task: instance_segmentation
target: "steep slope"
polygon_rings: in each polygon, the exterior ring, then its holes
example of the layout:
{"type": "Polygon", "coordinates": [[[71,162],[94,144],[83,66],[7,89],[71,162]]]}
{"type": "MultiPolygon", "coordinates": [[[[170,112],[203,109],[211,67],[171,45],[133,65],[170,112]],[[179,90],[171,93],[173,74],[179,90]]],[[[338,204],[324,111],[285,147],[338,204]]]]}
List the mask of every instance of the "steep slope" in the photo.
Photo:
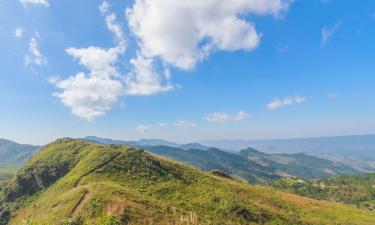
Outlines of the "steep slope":
{"type": "Polygon", "coordinates": [[[205,173],[187,166],[149,154],[145,151],[123,146],[110,146],[100,145],[69,139],[62,139],[47,146],[22,168],[15,178],[3,190],[0,214],[4,220],[9,219],[9,224],[20,224],[23,219],[34,218],[41,224],[61,224],[65,219],[80,216],[88,220],[98,218],[104,213],[112,213],[120,216],[124,224],[166,224],[271,224],[349,224],[366,225],[375,223],[375,213],[368,211],[364,211],[334,203],[322,202],[279,192],[264,187],[248,185],[229,178],[205,173]]]}

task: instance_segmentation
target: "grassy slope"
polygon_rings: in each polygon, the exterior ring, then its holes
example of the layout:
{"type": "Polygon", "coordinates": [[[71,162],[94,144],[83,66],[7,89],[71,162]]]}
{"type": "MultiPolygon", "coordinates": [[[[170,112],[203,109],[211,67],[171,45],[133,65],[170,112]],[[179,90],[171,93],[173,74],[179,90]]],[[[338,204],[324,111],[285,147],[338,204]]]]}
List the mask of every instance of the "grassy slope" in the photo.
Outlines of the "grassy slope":
{"type": "Polygon", "coordinates": [[[89,219],[98,217],[104,212],[108,213],[125,214],[130,217],[131,224],[283,224],[351,224],[366,225],[375,223],[375,214],[369,211],[363,211],[338,204],[318,201],[279,192],[264,187],[247,185],[234,180],[214,176],[175,162],[157,157],[142,151],[126,147],[102,146],[79,141],[63,140],[51,144],[28,163],[12,181],[5,192],[5,198],[20,197],[19,193],[32,194],[25,191],[20,176],[29,176],[28,181],[34,180],[40,183],[34,187],[34,191],[43,190],[22,202],[23,206],[13,214],[10,224],[19,224],[23,219],[31,217],[36,218],[42,224],[58,224],[65,218],[81,215],[89,219]],[[61,178],[54,182],[48,171],[61,178]],[[67,168],[63,173],[57,174],[54,169],[67,168]],[[42,186],[46,185],[53,184],[45,190],[42,186]]]}

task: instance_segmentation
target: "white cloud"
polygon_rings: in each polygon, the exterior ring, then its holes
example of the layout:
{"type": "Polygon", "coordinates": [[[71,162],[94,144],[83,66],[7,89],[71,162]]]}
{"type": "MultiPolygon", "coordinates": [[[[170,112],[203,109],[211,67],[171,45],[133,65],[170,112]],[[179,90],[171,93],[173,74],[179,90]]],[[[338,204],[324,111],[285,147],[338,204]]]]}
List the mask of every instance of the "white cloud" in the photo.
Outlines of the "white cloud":
{"type": "Polygon", "coordinates": [[[216,123],[221,124],[219,123],[234,122],[232,121],[236,122],[244,120],[248,118],[248,114],[246,112],[242,111],[241,111],[237,113],[239,114],[234,115],[230,115],[222,112],[218,112],[207,114],[205,118],[209,123],[216,123]]]}
{"type": "Polygon", "coordinates": [[[324,27],[322,30],[321,45],[322,47],[326,45],[329,41],[331,37],[335,34],[341,25],[341,22],[337,22],[333,27],[324,27]]]}
{"type": "Polygon", "coordinates": [[[117,62],[120,54],[123,54],[123,50],[121,48],[117,47],[106,49],[91,46],[91,47],[79,49],[73,48],[69,48],[66,50],[69,55],[79,60],[80,64],[86,67],[91,71],[93,75],[98,76],[106,77],[118,74],[117,69],[116,71],[115,65],[117,62]]]}
{"type": "Polygon", "coordinates": [[[125,91],[127,95],[150,95],[162,92],[172,91],[176,88],[168,82],[166,84],[162,84],[162,78],[155,68],[154,69],[153,59],[146,58],[138,54],[138,56],[130,61],[130,63],[133,69],[132,71],[125,80],[126,82],[126,89],[125,91]]]}
{"type": "Polygon", "coordinates": [[[266,105],[267,108],[271,110],[279,109],[279,108],[291,105],[300,104],[304,103],[306,100],[306,98],[297,95],[293,97],[289,97],[282,99],[274,99],[273,101],[266,105]]]}
{"type": "Polygon", "coordinates": [[[181,121],[177,121],[175,125],[177,126],[175,127],[190,128],[194,128],[198,126],[195,124],[195,123],[187,121],[179,120],[181,121]]]}
{"type": "Polygon", "coordinates": [[[114,65],[117,62],[119,54],[123,52],[117,48],[104,49],[96,47],[88,47],[90,48],[79,49],[71,48],[67,49],[67,53],[73,57],[78,59],[81,65],[84,65],[90,72],[87,76],[82,72],[63,81],[57,81],[56,86],[64,91],[61,93],[55,93],[55,96],[59,97],[63,103],[71,109],[72,114],[85,120],[90,121],[105,114],[108,111],[117,103],[119,98],[123,93],[123,86],[121,82],[118,78],[118,73],[114,65]]]}
{"type": "Polygon", "coordinates": [[[107,1],[103,1],[101,5],[99,7],[100,12],[103,14],[108,13],[110,6],[108,2],[107,1]]]}
{"type": "Polygon", "coordinates": [[[24,29],[21,27],[17,28],[16,28],[14,32],[14,37],[17,38],[22,38],[24,34],[24,29]]]}
{"type": "Polygon", "coordinates": [[[276,16],[287,10],[291,1],[287,0],[254,0],[250,1],[238,0],[212,0],[190,1],[160,0],[136,0],[132,7],[127,9],[126,14],[129,22],[129,26],[131,30],[138,39],[141,54],[148,58],[159,57],[162,61],[184,70],[193,69],[197,63],[205,58],[211,53],[216,50],[229,51],[244,50],[249,51],[257,47],[260,43],[261,35],[257,32],[253,23],[246,21],[243,17],[250,14],[264,15],[269,14],[276,16]]]}
{"type": "Polygon", "coordinates": [[[24,7],[28,5],[37,5],[42,6],[49,7],[49,3],[48,0],[20,0],[21,3],[24,7]]]}
{"type": "MultiPolygon", "coordinates": [[[[60,98],[64,105],[70,108],[73,115],[88,121],[93,121],[98,117],[102,116],[119,102],[120,96],[124,95],[124,91],[123,78],[117,69],[119,58],[125,51],[125,41],[124,34],[121,28],[116,22],[116,18],[115,14],[111,13],[106,18],[107,29],[113,33],[117,44],[116,46],[108,49],[91,46],[87,48],[68,48],[66,51],[69,55],[78,60],[80,64],[84,66],[89,70],[88,74],[81,72],[76,75],[72,76],[65,80],[60,80],[52,79],[58,89],[62,89],[62,92],[53,94],[60,98]]],[[[109,13],[109,8],[103,9],[103,4],[100,11],[109,13]]]]}
{"type": "Polygon", "coordinates": [[[87,75],[80,73],[67,79],[56,83],[57,87],[64,91],[61,93],[55,93],[55,96],[59,97],[65,106],[70,107],[72,114],[88,121],[92,121],[96,118],[103,115],[117,103],[123,87],[119,81],[104,77],[99,76],[87,75]]]}
{"type": "Polygon", "coordinates": [[[151,128],[145,125],[138,125],[136,128],[136,130],[142,133],[146,133],[145,132],[150,130],[151,128]]]}
{"type": "Polygon", "coordinates": [[[25,57],[25,65],[28,66],[36,65],[37,66],[42,66],[47,64],[47,60],[42,54],[39,48],[39,43],[40,37],[39,33],[36,32],[34,36],[30,39],[29,43],[29,47],[28,52],[25,57]]]}

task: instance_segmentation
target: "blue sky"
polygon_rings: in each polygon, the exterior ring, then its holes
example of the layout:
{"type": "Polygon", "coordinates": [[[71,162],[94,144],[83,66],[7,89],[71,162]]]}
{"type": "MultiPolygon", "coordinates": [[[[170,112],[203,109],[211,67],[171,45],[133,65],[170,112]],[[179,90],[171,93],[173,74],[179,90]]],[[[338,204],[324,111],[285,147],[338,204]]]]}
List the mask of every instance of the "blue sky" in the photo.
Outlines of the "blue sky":
{"type": "Polygon", "coordinates": [[[371,0],[357,2],[333,0],[290,1],[276,0],[221,1],[207,0],[186,4],[165,0],[151,0],[123,1],[118,0],[96,1],[1,0],[0,5],[0,107],[0,136],[24,143],[43,144],[63,136],[78,137],[93,135],[122,139],[160,138],[181,142],[187,142],[205,139],[256,139],[301,137],[375,133],[375,65],[374,61],[375,43],[375,2],[371,0]]]}

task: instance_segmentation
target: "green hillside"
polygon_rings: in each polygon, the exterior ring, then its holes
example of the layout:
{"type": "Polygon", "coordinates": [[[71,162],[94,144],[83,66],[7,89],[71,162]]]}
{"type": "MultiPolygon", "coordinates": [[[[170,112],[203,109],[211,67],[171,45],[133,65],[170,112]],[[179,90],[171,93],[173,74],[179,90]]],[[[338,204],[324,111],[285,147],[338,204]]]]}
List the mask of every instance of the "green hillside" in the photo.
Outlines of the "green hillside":
{"type": "Polygon", "coordinates": [[[293,179],[283,179],[272,182],[272,186],[279,189],[301,195],[321,200],[325,200],[355,205],[361,208],[367,208],[371,210],[375,210],[375,174],[364,174],[366,175],[350,176],[344,176],[334,177],[330,179],[322,180],[308,180],[304,181],[293,179]]]}
{"type": "Polygon", "coordinates": [[[207,171],[218,169],[238,178],[243,179],[250,183],[266,183],[273,180],[278,179],[284,176],[293,176],[308,179],[314,178],[318,179],[323,178],[328,178],[337,175],[351,175],[359,173],[354,169],[342,164],[300,153],[296,154],[267,154],[251,148],[241,150],[238,154],[226,152],[219,149],[213,148],[206,150],[194,149],[184,150],[176,147],[160,146],[147,146],[146,149],[156,154],[189,164],[207,171]]]}
{"type": "Polygon", "coordinates": [[[22,223],[27,224],[53,225],[58,224],[82,224],[80,220],[95,221],[100,225],[109,224],[148,224],[152,225],[183,224],[219,225],[232,224],[283,224],[287,225],[338,224],[347,224],[366,225],[375,223],[375,213],[334,203],[322,202],[276,191],[269,188],[244,184],[218,172],[209,174],[179,163],[155,156],[142,150],[123,146],[106,146],[69,139],[61,139],[45,147],[42,151],[32,158],[2,190],[0,212],[1,224],[17,225],[22,223]],[[68,222],[68,218],[75,218],[68,222]],[[110,219],[114,223],[107,223],[110,219]]]}

